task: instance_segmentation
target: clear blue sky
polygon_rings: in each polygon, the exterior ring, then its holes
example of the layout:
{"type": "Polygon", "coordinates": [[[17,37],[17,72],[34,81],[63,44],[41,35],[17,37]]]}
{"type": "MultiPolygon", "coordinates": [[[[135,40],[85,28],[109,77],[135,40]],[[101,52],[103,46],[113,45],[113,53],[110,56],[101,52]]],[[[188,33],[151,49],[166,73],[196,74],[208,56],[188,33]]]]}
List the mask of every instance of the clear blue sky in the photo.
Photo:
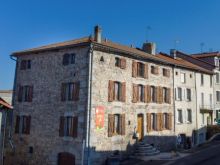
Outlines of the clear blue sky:
{"type": "Polygon", "coordinates": [[[51,43],[68,40],[92,34],[94,25],[99,24],[103,29],[103,36],[113,41],[128,45],[133,44],[139,48],[146,39],[146,30],[149,25],[150,27],[148,39],[151,41],[156,42],[158,51],[169,52],[169,49],[174,47],[174,41],[179,40],[177,48],[188,53],[200,52],[200,43],[205,42],[204,51],[209,51],[209,49],[220,50],[220,0],[128,0],[124,1],[116,0],[86,0],[82,1],[74,0],[9,0],[1,1],[0,8],[0,89],[12,89],[13,85],[15,62],[8,57],[14,51],[21,50],[51,43]]]}

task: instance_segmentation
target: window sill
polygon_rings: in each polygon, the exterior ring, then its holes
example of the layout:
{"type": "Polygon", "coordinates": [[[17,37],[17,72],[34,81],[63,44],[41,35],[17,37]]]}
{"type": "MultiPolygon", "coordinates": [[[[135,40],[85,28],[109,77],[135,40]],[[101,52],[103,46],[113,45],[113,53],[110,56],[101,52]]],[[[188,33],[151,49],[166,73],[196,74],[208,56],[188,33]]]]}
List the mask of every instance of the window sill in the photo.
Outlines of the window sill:
{"type": "Polygon", "coordinates": [[[72,141],[74,138],[70,136],[66,136],[62,137],[64,141],[72,141]]]}
{"type": "Polygon", "coordinates": [[[181,125],[184,123],[182,122],[178,122],[175,124],[181,125]]]}

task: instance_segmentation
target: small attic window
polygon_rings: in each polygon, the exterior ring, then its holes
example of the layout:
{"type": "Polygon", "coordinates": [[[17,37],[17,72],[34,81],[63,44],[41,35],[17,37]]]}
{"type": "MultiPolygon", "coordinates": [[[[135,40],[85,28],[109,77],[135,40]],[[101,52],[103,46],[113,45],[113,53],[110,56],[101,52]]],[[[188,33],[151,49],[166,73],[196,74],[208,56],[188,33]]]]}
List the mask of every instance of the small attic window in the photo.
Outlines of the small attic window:
{"type": "Polygon", "coordinates": [[[101,56],[100,61],[103,62],[104,62],[104,58],[105,57],[101,56]]]}

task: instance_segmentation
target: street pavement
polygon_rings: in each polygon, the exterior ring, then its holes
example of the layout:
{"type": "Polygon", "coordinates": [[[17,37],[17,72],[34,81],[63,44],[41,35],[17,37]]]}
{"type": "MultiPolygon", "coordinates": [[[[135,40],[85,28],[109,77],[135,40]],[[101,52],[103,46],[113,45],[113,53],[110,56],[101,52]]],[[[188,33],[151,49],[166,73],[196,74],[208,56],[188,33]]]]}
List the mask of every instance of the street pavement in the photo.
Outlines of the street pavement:
{"type": "Polygon", "coordinates": [[[220,165],[220,142],[212,142],[208,144],[203,148],[202,146],[200,150],[199,149],[194,153],[189,156],[179,159],[175,161],[171,161],[167,163],[163,164],[166,165],[220,165]]]}

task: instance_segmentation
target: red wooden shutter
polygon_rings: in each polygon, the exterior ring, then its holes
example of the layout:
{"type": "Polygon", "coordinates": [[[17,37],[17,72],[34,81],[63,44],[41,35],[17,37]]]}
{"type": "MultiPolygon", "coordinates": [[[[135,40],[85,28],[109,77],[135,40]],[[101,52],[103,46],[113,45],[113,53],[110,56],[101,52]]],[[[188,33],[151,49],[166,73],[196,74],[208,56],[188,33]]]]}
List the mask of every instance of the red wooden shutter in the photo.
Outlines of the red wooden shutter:
{"type": "Polygon", "coordinates": [[[33,86],[29,86],[28,89],[29,87],[28,94],[28,101],[31,102],[32,102],[33,94],[33,86]]]}
{"type": "Polygon", "coordinates": [[[65,101],[65,97],[66,93],[65,94],[66,88],[66,84],[64,83],[62,83],[61,88],[61,101],[65,101]]]}
{"type": "Polygon", "coordinates": [[[147,80],[148,76],[148,64],[145,64],[144,69],[144,78],[146,78],[147,80]]]}
{"type": "Polygon", "coordinates": [[[18,102],[22,102],[23,88],[23,86],[19,86],[18,89],[19,87],[18,92],[18,102]]]}
{"type": "Polygon", "coordinates": [[[30,134],[31,120],[31,116],[27,116],[26,119],[26,123],[27,127],[25,131],[26,134],[30,134]]]}
{"type": "Polygon", "coordinates": [[[78,117],[76,116],[74,117],[73,118],[73,122],[71,123],[73,123],[72,127],[73,127],[72,137],[76,137],[75,138],[77,137],[78,123],[78,117]]]}
{"type": "Polygon", "coordinates": [[[111,102],[114,100],[114,81],[109,80],[108,93],[108,101],[111,102]]]}
{"type": "Polygon", "coordinates": [[[114,115],[112,114],[108,114],[108,137],[112,137],[114,132],[114,115]]]}
{"type": "Polygon", "coordinates": [[[120,117],[120,124],[119,122],[120,125],[119,130],[120,128],[119,132],[121,135],[125,135],[125,126],[126,128],[125,121],[125,114],[121,114],[120,117]]]}
{"type": "Polygon", "coordinates": [[[133,95],[132,102],[135,103],[138,101],[138,85],[134,84],[133,85],[133,95]]]}
{"type": "Polygon", "coordinates": [[[62,116],[60,118],[60,125],[59,132],[59,136],[62,137],[64,136],[64,130],[65,118],[66,117],[62,116]]]}
{"type": "Polygon", "coordinates": [[[80,82],[76,82],[75,84],[74,82],[74,89],[73,87],[74,92],[73,95],[73,99],[74,101],[78,101],[79,99],[80,86],[80,82]]]}
{"type": "Polygon", "coordinates": [[[125,58],[121,58],[120,61],[120,68],[122,69],[126,69],[126,59],[125,58]]]}
{"type": "Polygon", "coordinates": [[[121,95],[120,98],[121,96],[120,101],[125,102],[126,100],[126,82],[122,82],[124,83],[121,83],[121,95]]]}
{"type": "Polygon", "coordinates": [[[137,63],[138,62],[134,61],[132,63],[132,75],[133,77],[137,77],[137,63]]]}
{"type": "Polygon", "coordinates": [[[20,123],[20,116],[16,116],[16,120],[15,129],[15,133],[19,133],[20,123]]]}

